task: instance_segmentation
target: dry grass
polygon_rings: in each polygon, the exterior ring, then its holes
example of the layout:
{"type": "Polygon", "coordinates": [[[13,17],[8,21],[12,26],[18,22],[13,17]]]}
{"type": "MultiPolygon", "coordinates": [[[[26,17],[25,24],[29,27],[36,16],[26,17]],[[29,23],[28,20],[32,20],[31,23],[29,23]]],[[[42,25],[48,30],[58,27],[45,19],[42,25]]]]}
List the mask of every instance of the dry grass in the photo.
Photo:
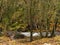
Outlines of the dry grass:
{"type": "Polygon", "coordinates": [[[46,38],[35,40],[32,42],[27,42],[26,39],[22,39],[12,40],[10,38],[3,36],[1,37],[0,38],[0,45],[43,45],[45,43],[50,43],[52,45],[60,45],[60,36],[58,36],[51,38],[46,38]]]}

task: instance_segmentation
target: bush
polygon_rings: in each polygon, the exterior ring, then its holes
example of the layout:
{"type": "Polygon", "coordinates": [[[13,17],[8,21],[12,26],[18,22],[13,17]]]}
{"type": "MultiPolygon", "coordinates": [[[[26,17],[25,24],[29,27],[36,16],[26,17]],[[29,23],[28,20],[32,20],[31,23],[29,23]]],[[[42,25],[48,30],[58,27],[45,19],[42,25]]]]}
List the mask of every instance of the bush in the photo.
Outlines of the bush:
{"type": "Polygon", "coordinates": [[[0,32],[0,37],[3,36],[2,32],[1,34],[0,32]]]}
{"type": "Polygon", "coordinates": [[[3,30],[0,26],[0,36],[3,36],[2,31],[3,33],[2,29],[3,30]]]}

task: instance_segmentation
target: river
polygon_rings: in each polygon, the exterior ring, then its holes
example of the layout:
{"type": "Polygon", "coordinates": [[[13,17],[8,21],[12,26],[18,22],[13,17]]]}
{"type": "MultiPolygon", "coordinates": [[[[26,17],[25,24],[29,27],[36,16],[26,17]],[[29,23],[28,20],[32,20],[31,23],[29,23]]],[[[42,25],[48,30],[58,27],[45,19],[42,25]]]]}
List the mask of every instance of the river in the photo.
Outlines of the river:
{"type": "MultiPolygon", "coordinates": [[[[30,37],[30,32],[21,32],[21,34],[26,35],[24,36],[30,37]]],[[[39,32],[35,32],[34,34],[33,32],[33,36],[40,36],[40,33],[39,32]]],[[[55,32],[56,35],[60,35],[60,32],[55,32]]],[[[46,34],[46,32],[43,32],[42,35],[45,36],[46,34]]],[[[48,32],[48,36],[52,35],[50,34],[52,33],[48,32]]]]}

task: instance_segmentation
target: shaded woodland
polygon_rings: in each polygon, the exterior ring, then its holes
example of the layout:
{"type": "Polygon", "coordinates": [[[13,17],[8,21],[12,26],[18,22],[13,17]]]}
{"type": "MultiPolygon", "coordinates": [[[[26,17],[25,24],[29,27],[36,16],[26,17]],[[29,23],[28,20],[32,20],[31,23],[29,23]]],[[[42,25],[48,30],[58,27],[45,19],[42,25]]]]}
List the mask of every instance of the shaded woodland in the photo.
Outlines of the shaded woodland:
{"type": "MultiPolygon", "coordinates": [[[[34,40],[32,38],[32,33],[35,32],[40,32],[40,38],[44,38],[47,37],[46,38],[50,37],[50,38],[55,36],[55,32],[58,31],[60,31],[60,0],[0,0],[0,35],[5,35],[9,36],[13,35],[11,34],[8,35],[9,31],[13,31],[11,32],[14,33],[13,36],[18,32],[30,32],[30,41],[34,40]],[[42,33],[45,32],[46,32],[46,36],[43,36],[42,33]],[[52,33],[50,34],[52,35],[48,36],[48,32],[52,33]]],[[[24,37],[21,35],[20,35],[20,36],[24,37]]]]}

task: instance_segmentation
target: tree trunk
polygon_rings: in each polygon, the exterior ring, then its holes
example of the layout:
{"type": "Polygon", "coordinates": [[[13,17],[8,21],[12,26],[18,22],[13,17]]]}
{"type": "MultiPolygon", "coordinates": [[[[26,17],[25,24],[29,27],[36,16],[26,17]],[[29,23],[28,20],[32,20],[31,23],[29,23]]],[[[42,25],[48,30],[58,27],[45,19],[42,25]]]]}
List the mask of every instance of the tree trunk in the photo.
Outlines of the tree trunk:
{"type": "Polygon", "coordinates": [[[34,32],[30,31],[30,42],[34,41],[33,40],[32,37],[33,37],[32,33],[34,32]]]}
{"type": "Polygon", "coordinates": [[[52,37],[56,36],[55,35],[55,32],[57,27],[58,19],[55,19],[55,24],[52,31],[51,36],[52,37]]]}

